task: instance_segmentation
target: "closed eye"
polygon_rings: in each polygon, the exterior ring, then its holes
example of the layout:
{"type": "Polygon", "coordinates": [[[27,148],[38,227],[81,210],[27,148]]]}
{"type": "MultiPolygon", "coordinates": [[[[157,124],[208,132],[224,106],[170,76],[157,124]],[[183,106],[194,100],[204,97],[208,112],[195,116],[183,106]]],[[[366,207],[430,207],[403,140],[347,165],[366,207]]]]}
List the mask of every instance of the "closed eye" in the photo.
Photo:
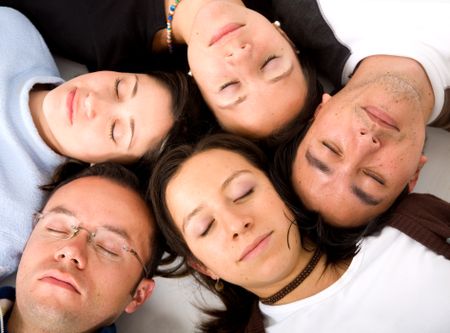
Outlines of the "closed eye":
{"type": "Polygon", "coordinates": [[[53,227],[47,227],[46,229],[48,233],[49,233],[55,236],[60,237],[65,237],[70,235],[70,231],[63,229],[57,229],[53,227]]]}
{"type": "Polygon", "coordinates": [[[324,141],[322,142],[323,146],[324,146],[330,150],[330,151],[339,156],[341,156],[340,150],[337,148],[332,144],[326,141],[324,141]]]}
{"type": "Polygon", "coordinates": [[[111,124],[110,131],[109,135],[111,140],[115,143],[116,143],[116,141],[114,135],[114,130],[116,125],[116,121],[115,121],[111,124]]]}
{"type": "Polygon", "coordinates": [[[276,56],[277,55],[270,55],[263,63],[260,69],[261,70],[262,70],[272,61],[280,57],[276,56]]]}
{"type": "Polygon", "coordinates": [[[231,87],[231,86],[239,84],[239,81],[235,80],[233,81],[231,81],[227,82],[221,86],[219,90],[222,91],[229,87],[231,87]]]}
{"type": "Polygon", "coordinates": [[[233,202],[237,202],[241,201],[241,200],[246,198],[252,194],[253,192],[254,194],[254,188],[250,188],[249,190],[244,193],[244,194],[233,200],[233,202]]]}
{"type": "Polygon", "coordinates": [[[117,78],[115,81],[114,87],[116,96],[119,100],[120,97],[119,96],[119,85],[121,81],[121,79],[117,78]]]}
{"type": "Polygon", "coordinates": [[[384,179],[375,173],[369,170],[364,170],[363,173],[367,176],[371,178],[377,182],[382,185],[385,185],[385,183],[384,179]]]}
{"type": "Polygon", "coordinates": [[[102,255],[106,255],[112,257],[118,257],[119,255],[111,250],[99,244],[95,244],[97,251],[99,251],[102,255]]]}
{"type": "Polygon", "coordinates": [[[207,235],[211,229],[213,225],[213,224],[215,221],[215,219],[214,219],[212,220],[208,223],[208,224],[206,228],[200,235],[200,237],[203,237],[207,235]]]}

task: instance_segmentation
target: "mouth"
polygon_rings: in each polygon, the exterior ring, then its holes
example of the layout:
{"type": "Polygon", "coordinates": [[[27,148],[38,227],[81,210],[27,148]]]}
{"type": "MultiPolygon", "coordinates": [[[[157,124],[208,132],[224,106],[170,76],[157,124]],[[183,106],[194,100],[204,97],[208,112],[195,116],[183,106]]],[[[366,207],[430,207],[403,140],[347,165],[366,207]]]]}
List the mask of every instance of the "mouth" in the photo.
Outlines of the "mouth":
{"type": "Polygon", "coordinates": [[[245,248],[240,257],[238,261],[240,262],[243,261],[250,259],[256,256],[265,249],[266,245],[270,242],[270,237],[273,233],[273,231],[270,231],[270,232],[256,238],[250,245],[245,248]]]}
{"type": "Polygon", "coordinates": [[[76,92],[77,89],[75,87],[72,91],[71,90],[67,96],[66,104],[68,112],[68,116],[70,124],[73,125],[74,107],[74,103],[76,92]]]}
{"type": "Polygon", "coordinates": [[[369,107],[364,107],[363,109],[372,121],[376,123],[382,127],[399,132],[401,132],[400,131],[397,124],[394,119],[393,119],[385,112],[377,108],[372,106],[367,106],[369,107]]]}
{"type": "Polygon", "coordinates": [[[212,37],[210,41],[209,46],[211,46],[215,44],[220,41],[223,37],[239,29],[245,25],[234,23],[229,23],[218,30],[212,37]]]}
{"type": "Polygon", "coordinates": [[[38,280],[42,282],[50,284],[56,287],[62,288],[78,294],[81,294],[79,290],[79,288],[73,278],[66,274],[58,273],[49,273],[51,274],[47,274],[38,280]]]}

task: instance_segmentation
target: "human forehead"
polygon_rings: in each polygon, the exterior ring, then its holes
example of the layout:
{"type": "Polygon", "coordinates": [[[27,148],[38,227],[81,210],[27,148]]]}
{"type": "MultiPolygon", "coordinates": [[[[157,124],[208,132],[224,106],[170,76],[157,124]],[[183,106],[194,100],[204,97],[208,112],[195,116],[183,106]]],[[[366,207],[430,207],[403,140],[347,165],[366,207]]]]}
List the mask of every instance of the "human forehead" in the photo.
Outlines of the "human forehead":
{"type": "Polygon", "coordinates": [[[239,173],[245,173],[259,177],[266,178],[265,174],[250,163],[246,158],[235,152],[222,149],[212,149],[196,154],[183,163],[178,171],[169,182],[167,188],[167,199],[171,198],[177,201],[186,199],[186,192],[189,192],[189,199],[206,197],[213,193],[221,193],[231,182],[229,181],[235,178],[233,176],[239,173]]]}
{"type": "Polygon", "coordinates": [[[108,71],[96,71],[77,76],[68,81],[69,82],[83,81],[84,82],[91,83],[106,80],[113,80],[117,77],[119,76],[127,78],[131,78],[135,76],[137,74],[124,72],[108,71]]]}
{"type": "Polygon", "coordinates": [[[149,210],[144,201],[135,191],[110,179],[99,176],[87,176],[72,181],[62,186],[53,193],[44,207],[43,212],[51,211],[59,207],[62,207],[80,220],[84,226],[99,227],[106,225],[119,227],[133,232],[138,229],[142,232],[150,229],[151,217],[149,210]]]}

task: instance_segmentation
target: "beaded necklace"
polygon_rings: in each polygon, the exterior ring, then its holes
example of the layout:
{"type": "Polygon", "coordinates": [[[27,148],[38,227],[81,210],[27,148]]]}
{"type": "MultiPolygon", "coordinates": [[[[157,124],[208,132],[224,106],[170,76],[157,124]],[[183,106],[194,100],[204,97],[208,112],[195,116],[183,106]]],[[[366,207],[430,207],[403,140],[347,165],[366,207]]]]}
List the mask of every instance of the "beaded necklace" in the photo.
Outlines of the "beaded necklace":
{"type": "Polygon", "coordinates": [[[175,0],[175,3],[171,4],[169,7],[169,11],[167,19],[166,30],[166,39],[168,47],[170,53],[173,53],[172,34],[172,23],[174,14],[176,9],[178,5],[182,0],[175,0]]]}
{"type": "Polygon", "coordinates": [[[311,273],[314,269],[318,262],[321,256],[321,252],[319,248],[317,248],[314,254],[309,262],[296,278],[287,285],[273,295],[266,298],[260,298],[260,301],[264,304],[271,305],[275,303],[283,298],[299,286],[311,273]]]}

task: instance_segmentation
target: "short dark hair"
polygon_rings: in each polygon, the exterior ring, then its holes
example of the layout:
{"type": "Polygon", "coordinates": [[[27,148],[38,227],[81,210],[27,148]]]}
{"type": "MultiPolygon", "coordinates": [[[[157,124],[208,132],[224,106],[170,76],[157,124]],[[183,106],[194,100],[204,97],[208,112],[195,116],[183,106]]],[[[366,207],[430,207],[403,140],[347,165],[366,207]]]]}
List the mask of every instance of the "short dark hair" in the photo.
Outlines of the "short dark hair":
{"type": "MultiPolygon", "coordinates": [[[[146,203],[145,199],[139,180],[135,174],[124,166],[113,162],[107,162],[91,165],[74,160],[71,160],[59,166],[56,170],[50,183],[40,187],[49,193],[44,206],[56,191],[65,185],[77,179],[88,177],[100,177],[109,180],[134,192],[146,203]]],[[[162,248],[163,238],[156,224],[152,222],[150,226],[153,227],[152,235],[149,240],[150,246],[150,256],[146,263],[148,274],[147,278],[151,278],[155,273],[159,264],[163,254],[162,248]]],[[[154,219],[153,212],[149,205],[149,210],[152,219],[154,219]]]]}

